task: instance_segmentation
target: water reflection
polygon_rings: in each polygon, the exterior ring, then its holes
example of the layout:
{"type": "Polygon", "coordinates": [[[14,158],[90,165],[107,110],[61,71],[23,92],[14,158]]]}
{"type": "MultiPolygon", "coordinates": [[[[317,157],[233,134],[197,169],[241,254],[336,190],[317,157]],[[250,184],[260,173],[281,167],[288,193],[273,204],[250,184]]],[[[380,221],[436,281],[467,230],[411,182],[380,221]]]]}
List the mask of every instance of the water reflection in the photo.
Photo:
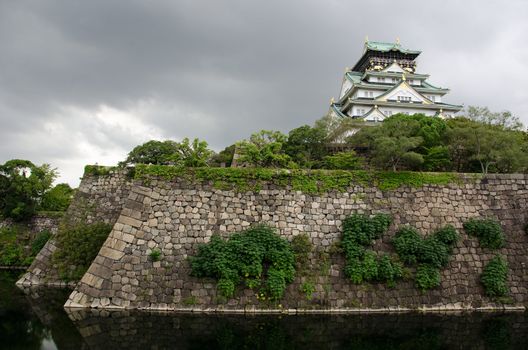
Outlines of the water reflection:
{"type": "Polygon", "coordinates": [[[51,289],[25,289],[25,293],[14,286],[17,274],[0,272],[0,348],[5,349],[234,349],[389,349],[528,349],[525,339],[528,334],[528,318],[526,313],[500,314],[477,313],[469,315],[408,314],[378,315],[291,316],[266,316],[171,314],[114,311],[82,310],[65,312],[62,307],[68,295],[69,290],[51,289]]]}
{"type": "Polygon", "coordinates": [[[134,312],[121,312],[89,311],[72,312],[71,317],[90,348],[100,348],[106,346],[117,349],[179,348],[184,349],[367,349],[524,349],[528,327],[525,314],[428,315],[416,314],[384,315],[300,316],[253,316],[149,314],[134,312]]]}

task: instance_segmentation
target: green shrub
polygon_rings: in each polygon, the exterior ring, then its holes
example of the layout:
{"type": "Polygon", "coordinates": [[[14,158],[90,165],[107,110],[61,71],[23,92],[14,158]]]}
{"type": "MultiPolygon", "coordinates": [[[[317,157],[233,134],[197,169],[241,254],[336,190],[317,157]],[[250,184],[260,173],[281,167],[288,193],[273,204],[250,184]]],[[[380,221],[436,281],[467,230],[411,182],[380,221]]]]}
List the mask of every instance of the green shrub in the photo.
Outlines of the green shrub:
{"type": "Polygon", "coordinates": [[[37,209],[40,211],[59,212],[66,211],[72,199],[75,192],[69,185],[65,183],[61,183],[52,188],[44,193],[37,209]]]}
{"type": "Polygon", "coordinates": [[[150,252],[149,256],[151,260],[151,261],[155,262],[160,261],[161,257],[161,251],[159,249],[155,249],[150,252]]]}
{"type": "Polygon", "coordinates": [[[361,169],[362,165],[362,158],[357,155],[355,151],[351,150],[352,151],[340,152],[332,155],[326,156],[323,160],[324,165],[326,169],[356,170],[361,169]]]}
{"type": "Polygon", "coordinates": [[[416,276],[415,278],[417,286],[424,291],[429,289],[434,288],[439,286],[441,281],[440,273],[438,269],[430,265],[426,264],[420,264],[417,268],[416,276]]]}
{"type": "Polygon", "coordinates": [[[440,273],[439,269],[447,265],[454,245],[459,240],[459,235],[453,227],[448,225],[438,230],[430,236],[426,238],[422,238],[418,232],[412,227],[404,227],[397,232],[393,240],[393,244],[401,260],[410,265],[419,263],[416,276],[416,284],[423,290],[429,289],[440,285],[440,273]]]}
{"type": "Polygon", "coordinates": [[[372,251],[366,248],[371,246],[374,240],[380,238],[390,225],[391,221],[390,216],[383,214],[378,214],[372,217],[360,214],[353,214],[345,219],[343,223],[343,237],[341,245],[346,257],[345,274],[353,283],[360,284],[364,281],[369,281],[386,282],[393,284],[395,280],[402,277],[402,269],[401,265],[391,260],[389,256],[384,255],[379,257],[372,251]]]}
{"type": "Polygon", "coordinates": [[[412,227],[404,227],[397,231],[395,236],[392,241],[396,251],[402,261],[408,264],[413,264],[417,262],[417,258],[419,251],[421,247],[421,243],[422,239],[418,232],[412,227]]]}
{"type": "Polygon", "coordinates": [[[432,237],[428,237],[422,240],[420,244],[417,259],[418,262],[426,264],[439,268],[446,266],[448,262],[450,254],[449,247],[442,242],[438,241],[433,235],[432,237]]]}
{"type": "Polygon", "coordinates": [[[236,286],[246,281],[246,286],[263,286],[261,292],[275,300],[281,299],[287,284],[292,282],[295,274],[295,255],[289,242],[281,237],[270,227],[263,225],[258,225],[242,232],[233,234],[227,241],[216,235],[213,235],[210,242],[199,246],[197,256],[190,257],[190,261],[193,275],[197,277],[212,277],[218,280],[217,288],[222,296],[233,297],[236,286]],[[255,280],[262,280],[262,283],[255,283],[255,280]]]}
{"type": "Polygon", "coordinates": [[[368,216],[361,214],[353,214],[345,219],[343,223],[343,236],[342,245],[347,255],[351,245],[371,246],[373,240],[380,238],[390,225],[391,219],[389,215],[383,214],[378,214],[370,218],[368,216]]]}
{"type": "Polygon", "coordinates": [[[434,233],[434,237],[439,241],[445,244],[446,245],[451,246],[455,244],[458,240],[459,236],[456,230],[453,226],[449,225],[447,225],[442,228],[438,230],[434,233]]]}
{"type": "Polygon", "coordinates": [[[23,250],[21,246],[15,243],[11,242],[12,243],[7,243],[2,245],[0,251],[0,265],[7,266],[18,266],[23,264],[25,258],[23,250]]]}
{"type": "Polygon", "coordinates": [[[19,230],[15,227],[5,227],[0,229],[0,265],[7,266],[14,266],[23,265],[25,258],[23,247],[21,245],[17,240],[17,236],[20,234],[19,230]]]}
{"type": "Polygon", "coordinates": [[[378,261],[378,279],[382,281],[387,281],[392,282],[403,277],[403,267],[401,263],[394,261],[387,255],[382,255],[378,261]]]}
{"type": "Polygon", "coordinates": [[[315,294],[315,287],[313,283],[309,282],[304,282],[301,286],[301,292],[305,294],[307,300],[311,300],[313,297],[314,292],[315,294]]]}
{"type": "Polygon", "coordinates": [[[91,225],[81,224],[71,227],[61,227],[56,235],[56,244],[58,248],[54,253],[52,257],[53,263],[57,266],[61,279],[68,281],[77,281],[83,276],[98,253],[101,247],[112,229],[111,225],[103,223],[89,224],[91,225]]]}
{"type": "Polygon", "coordinates": [[[496,220],[490,219],[470,219],[463,224],[464,229],[469,235],[477,237],[482,247],[493,249],[498,249],[503,247],[505,243],[505,239],[503,231],[500,225],[496,220]]]}
{"type": "Polygon", "coordinates": [[[309,261],[309,256],[313,249],[313,246],[308,235],[306,234],[301,234],[294,237],[291,242],[291,246],[295,256],[297,267],[300,271],[305,271],[308,269],[309,261]]]}
{"type": "Polygon", "coordinates": [[[373,281],[377,279],[378,277],[378,263],[376,254],[372,251],[368,250],[364,255],[362,264],[363,272],[363,279],[367,281],[373,281]]]}
{"type": "Polygon", "coordinates": [[[31,252],[32,256],[36,256],[44,246],[47,242],[51,236],[51,234],[48,230],[44,230],[40,232],[39,232],[35,238],[31,245],[31,252]]]}
{"type": "Polygon", "coordinates": [[[481,282],[485,289],[487,295],[491,297],[500,297],[505,296],[508,292],[507,282],[508,268],[508,264],[506,260],[501,256],[497,255],[484,267],[481,277],[481,282]]]}

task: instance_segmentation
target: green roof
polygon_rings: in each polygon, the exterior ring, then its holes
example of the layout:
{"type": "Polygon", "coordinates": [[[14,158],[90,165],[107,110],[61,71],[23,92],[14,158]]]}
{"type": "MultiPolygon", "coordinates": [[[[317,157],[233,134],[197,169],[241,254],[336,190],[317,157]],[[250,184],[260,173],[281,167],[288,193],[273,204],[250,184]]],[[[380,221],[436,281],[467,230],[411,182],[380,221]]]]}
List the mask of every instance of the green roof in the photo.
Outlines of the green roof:
{"type": "Polygon", "coordinates": [[[342,112],[340,108],[341,106],[334,103],[330,105],[332,106],[331,107],[336,113],[336,114],[342,118],[346,118],[347,116],[342,112]]]}
{"type": "Polygon", "coordinates": [[[365,49],[382,52],[394,51],[398,51],[405,54],[415,54],[417,55],[421,53],[421,51],[415,50],[406,49],[402,47],[399,43],[390,43],[371,41],[366,41],[365,44],[365,49]]]}
{"type": "Polygon", "coordinates": [[[352,82],[353,83],[357,84],[361,83],[361,79],[364,73],[352,71],[348,71],[346,74],[346,78],[352,82]]]}

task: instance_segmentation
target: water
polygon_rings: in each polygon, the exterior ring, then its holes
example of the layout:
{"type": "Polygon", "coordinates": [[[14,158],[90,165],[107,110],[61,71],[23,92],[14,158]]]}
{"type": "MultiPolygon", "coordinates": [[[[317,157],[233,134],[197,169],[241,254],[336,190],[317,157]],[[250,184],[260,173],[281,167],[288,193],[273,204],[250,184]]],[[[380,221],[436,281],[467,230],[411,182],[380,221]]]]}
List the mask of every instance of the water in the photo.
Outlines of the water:
{"type": "Polygon", "coordinates": [[[495,314],[487,313],[477,313],[460,315],[416,314],[307,316],[241,316],[92,311],[85,310],[68,313],[63,310],[62,306],[70,291],[57,289],[42,289],[20,290],[13,285],[19,273],[0,271],[0,349],[258,349],[373,349],[377,350],[404,349],[528,349],[528,318],[526,313],[495,314]]]}

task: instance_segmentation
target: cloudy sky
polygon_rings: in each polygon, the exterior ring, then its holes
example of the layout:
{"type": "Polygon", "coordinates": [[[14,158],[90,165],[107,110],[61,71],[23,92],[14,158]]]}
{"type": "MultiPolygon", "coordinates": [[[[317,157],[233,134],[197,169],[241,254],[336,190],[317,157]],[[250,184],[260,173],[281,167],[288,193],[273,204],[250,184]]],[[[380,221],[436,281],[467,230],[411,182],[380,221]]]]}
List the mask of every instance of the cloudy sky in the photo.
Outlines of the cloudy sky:
{"type": "Polygon", "coordinates": [[[13,158],[29,159],[38,164],[46,162],[59,169],[61,180],[76,186],[85,164],[114,164],[136,145],[152,139],[202,138],[216,151],[260,129],[276,129],[284,132],[304,124],[311,124],[327,111],[330,97],[338,95],[344,67],[353,66],[361,54],[365,36],[377,41],[395,41],[398,36],[403,46],[424,51],[418,60],[418,72],[431,74],[430,83],[451,88],[447,103],[486,106],[495,111],[510,110],[528,125],[528,2],[524,0],[408,1],[266,0],[200,1],[196,0],[138,1],[92,0],[88,1],[0,0],[0,163],[13,158]]]}

